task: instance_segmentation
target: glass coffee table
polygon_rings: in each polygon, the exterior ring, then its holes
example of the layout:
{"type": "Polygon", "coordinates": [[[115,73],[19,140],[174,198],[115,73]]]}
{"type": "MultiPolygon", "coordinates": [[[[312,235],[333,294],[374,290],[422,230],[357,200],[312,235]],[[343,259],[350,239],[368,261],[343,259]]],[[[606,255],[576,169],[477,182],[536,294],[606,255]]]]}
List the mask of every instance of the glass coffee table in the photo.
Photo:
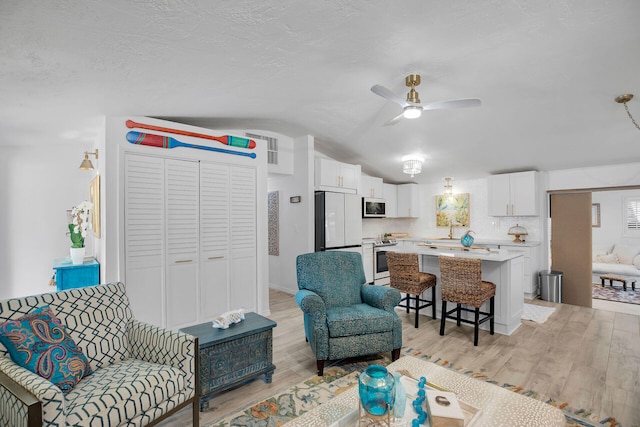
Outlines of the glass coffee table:
{"type": "MultiPolygon", "coordinates": [[[[495,385],[460,374],[427,361],[409,356],[405,356],[387,366],[388,370],[408,373],[410,377],[417,378],[425,376],[427,381],[455,393],[459,400],[478,409],[479,413],[466,426],[480,427],[511,426],[530,426],[561,427],[565,426],[565,418],[561,410],[538,400],[521,395],[495,385]]],[[[316,408],[285,424],[286,427],[350,426],[356,424],[353,420],[357,418],[358,402],[358,389],[356,385],[316,408]]]]}

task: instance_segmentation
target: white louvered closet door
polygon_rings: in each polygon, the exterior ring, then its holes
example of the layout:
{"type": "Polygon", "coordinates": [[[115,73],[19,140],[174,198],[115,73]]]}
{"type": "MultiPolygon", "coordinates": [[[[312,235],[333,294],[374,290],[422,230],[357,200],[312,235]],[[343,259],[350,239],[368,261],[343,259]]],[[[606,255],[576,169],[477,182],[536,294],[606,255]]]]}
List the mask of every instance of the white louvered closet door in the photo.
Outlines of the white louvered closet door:
{"type": "Polygon", "coordinates": [[[124,187],[125,259],[125,278],[126,290],[135,318],[141,321],[160,326],[164,325],[164,256],[164,159],[128,154],[125,159],[124,187]]]}
{"type": "Polygon", "coordinates": [[[256,207],[256,169],[236,166],[231,168],[230,175],[231,200],[230,213],[231,252],[230,291],[230,305],[232,309],[243,308],[247,311],[257,311],[257,247],[256,240],[257,236],[256,207]]]}
{"type": "Polygon", "coordinates": [[[229,248],[230,236],[229,228],[230,208],[229,165],[201,162],[200,167],[200,235],[201,242],[200,263],[200,309],[202,322],[210,321],[219,315],[229,310],[229,266],[230,252],[229,248]]]}
{"type": "Polygon", "coordinates": [[[198,307],[199,241],[199,165],[197,161],[165,159],[166,213],[166,258],[167,274],[165,291],[167,300],[166,308],[167,314],[166,328],[175,329],[195,324],[199,319],[198,307]]]}

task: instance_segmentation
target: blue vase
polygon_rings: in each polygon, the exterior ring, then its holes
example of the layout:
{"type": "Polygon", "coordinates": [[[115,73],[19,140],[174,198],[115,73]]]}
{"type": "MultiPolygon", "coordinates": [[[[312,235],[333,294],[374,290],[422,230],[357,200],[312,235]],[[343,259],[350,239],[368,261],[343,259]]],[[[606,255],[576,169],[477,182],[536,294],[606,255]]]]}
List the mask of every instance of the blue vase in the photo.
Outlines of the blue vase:
{"type": "Polygon", "coordinates": [[[376,416],[386,415],[388,411],[392,409],[395,401],[395,379],[391,373],[389,373],[385,367],[377,365],[370,365],[359,377],[359,395],[363,408],[370,414],[376,416]]]}
{"type": "Polygon", "coordinates": [[[466,234],[461,237],[461,244],[466,247],[471,247],[474,241],[474,238],[467,232],[466,234]]]}

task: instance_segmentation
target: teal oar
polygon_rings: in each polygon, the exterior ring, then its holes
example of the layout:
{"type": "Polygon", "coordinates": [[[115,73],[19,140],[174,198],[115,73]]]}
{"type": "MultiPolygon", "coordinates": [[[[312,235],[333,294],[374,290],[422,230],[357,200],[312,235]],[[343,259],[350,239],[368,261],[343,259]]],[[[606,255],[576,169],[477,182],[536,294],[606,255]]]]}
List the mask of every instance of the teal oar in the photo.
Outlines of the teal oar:
{"type": "Polygon", "coordinates": [[[226,149],[186,143],[182,142],[170,137],[154,134],[143,133],[135,131],[129,131],[126,136],[128,142],[135,144],[170,149],[178,147],[192,148],[223,153],[256,158],[256,153],[248,153],[226,149]]]}

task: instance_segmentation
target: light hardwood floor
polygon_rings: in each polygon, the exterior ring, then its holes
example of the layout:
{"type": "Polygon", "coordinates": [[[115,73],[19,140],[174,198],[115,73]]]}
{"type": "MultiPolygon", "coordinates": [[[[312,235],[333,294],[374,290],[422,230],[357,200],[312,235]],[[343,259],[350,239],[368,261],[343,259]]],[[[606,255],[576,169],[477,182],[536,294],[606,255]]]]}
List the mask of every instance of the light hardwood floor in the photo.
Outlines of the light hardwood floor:
{"type": "MultiPolygon", "coordinates": [[[[454,323],[448,323],[443,338],[439,334],[439,321],[421,315],[419,329],[413,328],[413,312],[409,315],[397,309],[404,322],[403,335],[403,347],[409,347],[438,358],[446,359],[457,366],[480,372],[497,381],[521,386],[568,403],[573,407],[591,410],[601,419],[611,415],[625,427],[640,427],[640,316],[636,315],[535,300],[530,303],[556,307],[555,313],[543,324],[526,321],[510,336],[491,335],[481,330],[478,347],[473,347],[473,328],[465,325],[458,328],[454,323]]],[[[213,398],[208,411],[200,413],[201,425],[239,409],[250,403],[266,398],[315,374],[315,361],[304,338],[302,315],[292,295],[272,290],[270,296],[271,318],[279,324],[274,330],[274,362],[276,368],[271,385],[258,379],[213,398]]],[[[159,425],[164,426],[190,426],[190,409],[188,408],[159,425]]]]}

